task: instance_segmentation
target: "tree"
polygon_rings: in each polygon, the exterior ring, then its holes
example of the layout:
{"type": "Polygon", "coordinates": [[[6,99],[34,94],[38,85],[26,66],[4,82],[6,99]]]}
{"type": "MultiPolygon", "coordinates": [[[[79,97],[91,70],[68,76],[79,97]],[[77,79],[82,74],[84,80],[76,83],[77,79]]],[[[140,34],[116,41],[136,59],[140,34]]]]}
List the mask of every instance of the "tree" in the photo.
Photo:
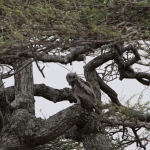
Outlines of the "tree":
{"type": "Polygon", "coordinates": [[[1,0],[0,3],[0,58],[1,68],[0,105],[3,116],[0,122],[3,127],[0,137],[0,144],[1,148],[27,147],[31,148],[48,143],[58,137],[63,135],[68,138],[81,142],[86,150],[103,150],[122,149],[134,143],[139,147],[145,149],[148,142],[149,133],[145,134],[141,138],[137,133],[139,129],[143,128],[149,131],[150,127],[149,123],[150,119],[150,115],[146,111],[148,107],[143,106],[138,110],[134,107],[127,107],[120,102],[115,91],[106,83],[117,78],[121,80],[126,79],[135,79],[143,85],[149,86],[150,82],[150,76],[149,71],[145,72],[139,71],[140,65],[149,66],[149,61],[150,15],[149,11],[150,5],[149,1],[100,0],[86,0],[82,1],[70,0],[62,0],[58,1],[52,0],[21,1],[1,0]],[[101,112],[100,116],[94,112],[88,113],[78,105],[74,105],[66,109],[61,111],[45,120],[37,118],[35,116],[34,96],[40,96],[56,103],[65,100],[72,102],[76,102],[69,88],[57,89],[41,84],[37,85],[33,84],[32,66],[32,62],[35,62],[40,72],[44,77],[43,68],[40,68],[38,62],[49,63],[53,62],[63,64],[67,64],[76,61],[84,61],[87,55],[95,57],[84,66],[84,75],[87,81],[91,83],[95,92],[97,101],[97,106],[101,112]],[[14,86],[5,88],[2,80],[14,75],[15,82],[14,86]],[[102,91],[107,94],[111,101],[109,104],[104,104],[101,95],[102,91]],[[115,133],[121,133],[122,138],[114,138],[115,133]]]}

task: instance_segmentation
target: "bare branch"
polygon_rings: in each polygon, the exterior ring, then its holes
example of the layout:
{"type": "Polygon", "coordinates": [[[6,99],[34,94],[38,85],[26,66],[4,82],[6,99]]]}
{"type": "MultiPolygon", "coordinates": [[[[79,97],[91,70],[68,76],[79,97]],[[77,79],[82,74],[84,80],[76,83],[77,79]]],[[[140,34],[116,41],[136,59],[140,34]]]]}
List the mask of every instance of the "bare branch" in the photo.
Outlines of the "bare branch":
{"type": "MultiPolygon", "coordinates": [[[[92,50],[87,46],[77,46],[79,47],[74,47],[70,48],[71,52],[65,56],[61,56],[57,55],[56,56],[52,55],[50,55],[42,53],[35,52],[36,57],[38,61],[49,62],[58,62],[62,64],[67,64],[72,62],[76,60],[77,61],[83,61],[85,56],[81,54],[83,54],[86,53],[92,50]]],[[[33,58],[34,56],[35,55],[31,52],[25,53],[22,52],[18,54],[18,56],[23,57],[33,58]]]]}
{"type": "Polygon", "coordinates": [[[33,60],[30,61],[26,64],[22,66],[20,67],[22,68],[20,68],[16,71],[13,73],[12,74],[10,70],[8,73],[2,74],[2,79],[5,79],[10,77],[16,74],[25,68],[33,62],[33,60]],[[10,75],[10,73],[11,73],[11,74],[10,75]]]}
{"type": "Polygon", "coordinates": [[[137,147],[140,147],[144,149],[145,150],[146,150],[146,148],[142,143],[138,135],[136,130],[133,128],[132,129],[132,130],[137,140],[136,143],[137,143],[137,147]]]}

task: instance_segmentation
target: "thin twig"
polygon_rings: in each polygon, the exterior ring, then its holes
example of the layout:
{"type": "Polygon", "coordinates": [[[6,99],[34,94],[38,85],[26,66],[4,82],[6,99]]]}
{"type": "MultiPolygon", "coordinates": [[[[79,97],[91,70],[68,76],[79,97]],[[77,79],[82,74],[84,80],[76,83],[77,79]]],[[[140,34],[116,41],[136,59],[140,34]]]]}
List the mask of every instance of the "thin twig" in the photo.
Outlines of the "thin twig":
{"type": "Polygon", "coordinates": [[[45,78],[45,76],[43,72],[44,67],[41,69],[37,61],[38,60],[36,54],[33,50],[31,50],[33,54],[33,58],[39,71],[40,71],[43,77],[45,78]]]}
{"type": "Polygon", "coordinates": [[[56,64],[62,67],[70,72],[73,72],[69,70],[69,69],[58,63],[56,64]]]}
{"type": "Polygon", "coordinates": [[[5,79],[10,77],[16,74],[22,70],[33,62],[35,60],[31,60],[30,62],[24,65],[16,71],[14,73],[10,74],[6,73],[7,74],[2,74],[2,79],[5,79]]]}

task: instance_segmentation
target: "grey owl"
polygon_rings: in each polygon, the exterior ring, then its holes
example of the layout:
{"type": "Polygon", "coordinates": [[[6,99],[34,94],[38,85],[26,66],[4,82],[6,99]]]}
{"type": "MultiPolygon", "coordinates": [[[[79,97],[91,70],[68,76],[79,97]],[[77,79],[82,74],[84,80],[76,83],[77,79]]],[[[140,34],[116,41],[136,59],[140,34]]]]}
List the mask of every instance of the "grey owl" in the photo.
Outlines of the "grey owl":
{"type": "Polygon", "coordinates": [[[68,73],[66,77],[66,79],[71,87],[72,87],[73,95],[76,99],[77,100],[77,104],[79,104],[85,109],[90,112],[93,111],[93,108],[97,109],[95,108],[96,102],[96,100],[94,92],[92,86],[89,82],[85,81],[78,76],[77,75],[76,73],[68,73]]]}

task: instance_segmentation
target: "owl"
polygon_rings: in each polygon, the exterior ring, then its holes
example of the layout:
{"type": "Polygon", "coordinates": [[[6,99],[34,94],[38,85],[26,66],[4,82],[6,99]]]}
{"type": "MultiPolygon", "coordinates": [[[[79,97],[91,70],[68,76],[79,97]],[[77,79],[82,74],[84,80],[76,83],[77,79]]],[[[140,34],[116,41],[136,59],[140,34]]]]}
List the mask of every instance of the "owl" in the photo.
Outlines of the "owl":
{"type": "Polygon", "coordinates": [[[89,112],[93,111],[93,108],[95,108],[96,102],[96,100],[94,92],[92,86],[89,82],[85,81],[79,77],[76,73],[68,73],[66,77],[66,79],[71,87],[72,87],[73,96],[76,98],[77,102],[77,104],[79,104],[85,109],[89,112]]]}

